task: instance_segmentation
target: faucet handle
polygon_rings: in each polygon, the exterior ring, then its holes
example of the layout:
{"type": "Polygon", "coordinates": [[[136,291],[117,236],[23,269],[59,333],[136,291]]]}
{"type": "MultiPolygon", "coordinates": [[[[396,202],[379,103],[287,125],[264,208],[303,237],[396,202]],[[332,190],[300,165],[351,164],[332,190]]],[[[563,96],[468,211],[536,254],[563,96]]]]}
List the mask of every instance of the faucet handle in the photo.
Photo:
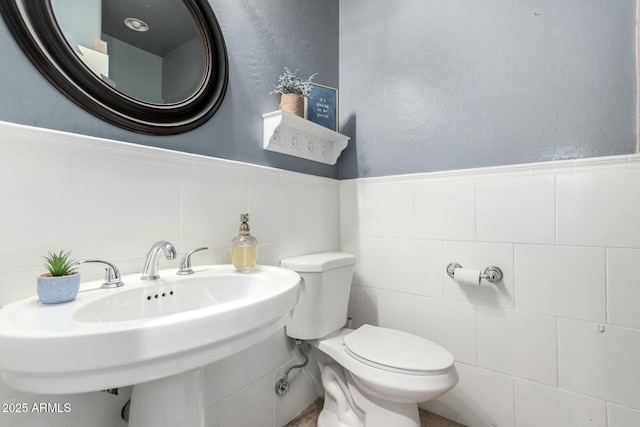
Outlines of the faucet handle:
{"type": "Polygon", "coordinates": [[[87,260],[80,260],[75,263],[78,265],[88,263],[98,263],[106,265],[104,281],[100,288],[110,288],[108,289],[124,286],[124,282],[121,281],[121,275],[119,271],[116,266],[110,263],[105,261],[99,260],[85,259],[87,260]]]}
{"type": "Polygon", "coordinates": [[[199,251],[208,250],[208,247],[202,247],[191,250],[181,260],[179,269],[176,274],[181,275],[186,275],[193,274],[194,272],[191,267],[191,255],[199,251]]]}

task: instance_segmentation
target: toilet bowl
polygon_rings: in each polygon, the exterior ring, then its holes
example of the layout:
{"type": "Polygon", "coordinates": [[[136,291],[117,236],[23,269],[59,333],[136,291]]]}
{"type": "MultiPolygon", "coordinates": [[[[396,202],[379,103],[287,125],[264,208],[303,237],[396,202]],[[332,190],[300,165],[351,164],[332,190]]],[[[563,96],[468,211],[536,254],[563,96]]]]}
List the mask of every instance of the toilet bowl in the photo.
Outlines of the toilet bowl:
{"type": "Polygon", "coordinates": [[[453,358],[447,350],[425,339],[399,331],[364,324],[356,330],[342,329],[329,336],[311,343],[314,348],[327,357],[318,357],[321,368],[323,387],[325,391],[325,406],[318,427],[341,426],[373,426],[416,427],[420,426],[417,403],[434,399],[454,387],[458,380],[453,358]],[[357,422],[343,422],[351,411],[356,416],[357,422]],[[343,371],[345,375],[335,375],[336,371],[343,371]]]}
{"type": "Polygon", "coordinates": [[[291,319],[286,328],[287,335],[293,338],[309,341],[314,349],[321,371],[322,384],[325,394],[324,406],[318,421],[318,427],[420,427],[417,403],[433,399],[443,394],[456,385],[458,378],[453,357],[446,349],[426,339],[405,332],[365,324],[355,330],[344,327],[347,319],[347,308],[355,259],[353,255],[337,252],[331,252],[290,258],[282,261],[281,266],[298,272],[302,279],[298,301],[291,319]]]}

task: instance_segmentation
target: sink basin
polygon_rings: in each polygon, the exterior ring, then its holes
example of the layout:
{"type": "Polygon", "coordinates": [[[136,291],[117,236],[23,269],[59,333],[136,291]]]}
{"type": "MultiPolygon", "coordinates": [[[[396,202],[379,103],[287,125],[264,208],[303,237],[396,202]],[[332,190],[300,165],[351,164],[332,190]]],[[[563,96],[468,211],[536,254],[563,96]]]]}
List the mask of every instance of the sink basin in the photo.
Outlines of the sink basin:
{"type": "Polygon", "coordinates": [[[148,319],[216,306],[252,296],[256,296],[270,290],[270,280],[264,275],[252,275],[231,273],[225,274],[218,271],[213,278],[210,271],[202,275],[173,279],[160,278],[157,285],[152,288],[142,286],[135,289],[129,289],[105,296],[95,301],[86,304],[72,313],[72,319],[81,322],[115,322],[148,319]]]}
{"type": "Polygon", "coordinates": [[[262,340],[284,326],[289,319],[297,299],[298,273],[278,267],[258,266],[252,273],[237,273],[231,265],[214,265],[194,268],[195,273],[188,276],[175,275],[176,270],[160,270],[161,279],[143,282],[137,274],[123,277],[126,286],[115,289],[100,289],[101,280],[83,284],[76,300],[64,304],[42,305],[36,297],[23,300],[0,309],[0,368],[4,381],[13,388],[27,392],[53,394],[86,392],[144,383],[195,369],[240,351],[262,340]]]}

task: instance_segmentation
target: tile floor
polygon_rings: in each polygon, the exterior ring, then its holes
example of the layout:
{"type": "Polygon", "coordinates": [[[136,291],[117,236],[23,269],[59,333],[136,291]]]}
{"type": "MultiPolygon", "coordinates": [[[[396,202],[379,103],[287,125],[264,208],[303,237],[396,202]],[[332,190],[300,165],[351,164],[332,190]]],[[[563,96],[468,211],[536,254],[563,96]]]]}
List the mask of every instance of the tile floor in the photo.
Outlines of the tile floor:
{"type": "MultiPolygon", "coordinates": [[[[319,414],[322,409],[323,402],[323,398],[319,398],[306,408],[284,427],[316,427],[316,421],[319,414]]],[[[466,427],[462,425],[447,419],[420,409],[420,419],[422,427],[466,427]]]]}

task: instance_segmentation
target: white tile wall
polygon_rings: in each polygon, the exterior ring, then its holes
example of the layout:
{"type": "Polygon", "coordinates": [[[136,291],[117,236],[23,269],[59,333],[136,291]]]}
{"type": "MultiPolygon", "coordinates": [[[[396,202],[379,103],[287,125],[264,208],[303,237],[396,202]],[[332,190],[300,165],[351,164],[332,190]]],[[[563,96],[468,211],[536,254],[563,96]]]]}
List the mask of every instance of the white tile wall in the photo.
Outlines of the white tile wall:
{"type": "Polygon", "coordinates": [[[477,345],[476,336],[477,324],[476,320],[477,310],[475,305],[437,298],[431,298],[415,296],[415,334],[426,338],[448,349],[457,361],[476,366],[477,358],[477,345]]]}
{"type": "Polygon", "coordinates": [[[475,210],[475,181],[435,182],[422,182],[414,184],[414,208],[415,212],[414,221],[415,237],[430,239],[463,240],[474,240],[476,231],[475,210]]]}
{"type": "Polygon", "coordinates": [[[469,426],[579,426],[628,427],[640,425],[640,200],[640,155],[632,155],[380,178],[341,181],[341,249],[355,252],[358,264],[349,308],[355,325],[365,322],[389,325],[426,337],[450,349],[456,360],[461,382],[450,392],[421,406],[469,426]],[[461,286],[445,274],[446,264],[455,261],[467,268],[480,269],[497,264],[505,274],[503,282],[496,286],[483,281],[481,286],[461,286]],[[413,235],[406,228],[395,233],[388,223],[383,232],[361,227],[371,210],[392,213],[393,218],[414,218],[413,235]],[[373,203],[373,195],[387,194],[390,188],[402,188],[402,203],[388,195],[373,203]],[[370,203],[363,205],[363,188],[370,203]],[[413,186],[413,200],[406,200],[413,186]]]}
{"type": "Polygon", "coordinates": [[[209,365],[204,368],[206,382],[205,383],[205,392],[207,404],[212,405],[222,400],[226,397],[238,391],[246,385],[251,383],[256,378],[249,374],[248,355],[248,350],[244,350],[235,355],[223,359],[209,365]]]}
{"type": "Polygon", "coordinates": [[[409,294],[365,287],[353,286],[351,291],[352,295],[349,306],[349,311],[354,320],[353,328],[356,328],[366,323],[392,329],[396,329],[412,333],[414,332],[414,318],[413,295],[409,294]]]}
{"type": "Polygon", "coordinates": [[[625,249],[611,248],[607,250],[607,264],[606,268],[607,274],[607,303],[608,323],[615,325],[633,328],[640,329],[640,250],[636,249],[625,249]]]}
{"type": "Polygon", "coordinates": [[[220,402],[218,412],[218,422],[220,426],[231,427],[245,427],[250,426],[273,425],[273,396],[272,375],[266,375],[254,383],[248,385],[233,395],[220,402]]]}
{"type": "MultiPolygon", "coordinates": [[[[4,254],[0,248],[0,305],[34,294],[33,278],[41,269],[41,255],[50,250],[71,249],[77,257],[103,257],[116,263],[125,274],[138,271],[149,245],[160,238],[174,241],[181,252],[205,244],[211,251],[197,255],[198,262],[228,262],[228,243],[237,231],[239,213],[250,211],[252,230],[260,242],[260,262],[275,264],[284,256],[339,249],[356,254],[357,262],[349,309],[355,325],[370,323],[416,333],[449,348],[456,358],[461,381],[450,393],[420,406],[473,427],[542,425],[628,427],[640,424],[640,310],[640,262],[640,182],[639,155],[369,179],[338,181],[94,138],[0,123],[0,190],[5,201],[0,216],[3,224],[4,254]],[[451,260],[478,270],[494,263],[506,274],[501,285],[459,286],[443,271],[451,260]],[[61,184],[63,199],[54,198],[45,188],[53,177],[61,184]],[[167,208],[159,213],[147,204],[160,201],[167,208]]],[[[300,372],[295,398],[274,398],[273,384],[294,358],[293,348],[282,333],[206,368],[208,427],[282,424],[318,394],[317,371],[300,372]]],[[[23,417],[0,414],[0,425],[66,426],[86,425],[93,408],[110,408],[106,394],[47,397],[26,395],[0,385],[0,402],[61,401],[85,409],[53,418],[34,413],[23,417]]],[[[106,414],[105,427],[119,426],[118,414],[106,414]]],[[[98,278],[102,272],[85,267],[84,278],[98,278]]]]}
{"type": "MultiPolygon", "coordinates": [[[[211,245],[211,249],[224,247],[229,244],[230,235],[239,225],[239,212],[249,212],[251,226],[254,219],[248,209],[248,177],[241,171],[228,167],[225,174],[228,178],[220,179],[220,173],[217,169],[203,168],[181,170],[180,223],[181,247],[196,247],[203,246],[203,236],[207,236],[207,245],[211,245]]],[[[213,255],[215,260],[215,251],[210,250],[208,254],[200,253],[195,254],[193,260],[207,258],[213,255]]]]}
{"type": "Polygon", "coordinates": [[[565,427],[606,426],[607,420],[606,402],[578,394],[559,389],[521,380],[515,380],[515,387],[516,402],[515,412],[516,426],[521,427],[565,427]]]}
{"type": "Polygon", "coordinates": [[[348,181],[341,181],[339,188],[340,222],[341,238],[343,239],[361,235],[359,220],[360,216],[358,206],[358,195],[357,180],[350,180],[348,181]]]}
{"type": "Polygon", "coordinates": [[[503,177],[478,181],[476,198],[477,210],[476,217],[477,239],[481,241],[554,244],[555,240],[555,202],[554,179],[552,175],[522,177],[503,177]]]}
{"type": "Polygon", "coordinates": [[[640,330],[606,325],[601,333],[596,324],[565,319],[559,319],[559,385],[563,388],[640,410],[640,369],[638,365],[640,352],[640,330]]]}
{"type": "Polygon", "coordinates": [[[499,372],[549,385],[557,385],[556,318],[511,310],[479,306],[477,316],[478,366],[499,372]]]}
{"type": "Polygon", "coordinates": [[[400,239],[391,239],[388,243],[388,281],[386,289],[394,291],[440,297],[443,293],[443,280],[438,268],[442,265],[442,242],[430,240],[400,239]]]}
{"type": "Polygon", "coordinates": [[[640,425],[640,411],[620,406],[620,405],[609,403],[607,404],[608,414],[608,427],[623,427],[636,426],[640,425]]]}
{"type": "Polygon", "coordinates": [[[516,308],[525,311],[598,322],[606,322],[605,303],[605,248],[559,246],[515,245],[515,272],[517,283],[517,291],[516,308]]]}
{"type": "Polygon", "coordinates": [[[294,214],[295,210],[294,199],[294,187],[285,177],[275,176],[268,176],[261,180],[250,183],[248,195],[249,201],[249,212],[262,212],[260,216],[253,214],[250,219],[252,234],[259,236],[264,242],[281,243],[292,241],[295,235],[295,225],[294,214]]]}
{"type": "MultiPolygon", "coordinates": [[[[162,166],[131,161],[117,158],[81,155],[71,155],[72,188],[69,204],[73,221],[73,250],[77,257],[112,260],[115,254],[120,258],[134,258],[146,253],[144,248],[153,242],[164,239],[178,244],[180,237],[180,169],[176,167],[162,166]]],[[[55,209],[56,205],[52,205],[48,209],[55,209]]]]}
{"type": "Polygon", "coordinates": [[[205,415],[205,423],[206,427],[218,427],[218,406],[217,404],[207,408],[205,415]]]}
{"type": "Polygon", "coordinates": [[[366,184],[358,187],[357,196],[357,213],[364,210],[369,213],[358,218],[358,222],[361,233],[365,236],[390,237],[404,238],[413,236],[413,186],[405,183],[383,184],[366,184]]]}
{"type": "Polygon", "coordinates": [[[640,211],[640,198],[636,196],[640,193],[640,170],[629,169],[620,171],[616,170],[611,172],[605,171],[559,175],[557,183],[557,219],[558,243],[570,245],[625,247],[640,248],[640,223],[637,219],[640,211]]]}
{"type": "Polygon", "coordinates": [[[342,237],[342,241],[341,250],[354,254],[356,257],[356,263],[354,267],[354,274],[353,283],[358,285],[382,288],[390,287],[391,278],[389,266],[389,240],[376,237],[370,237],[363,236],[350,239],[342,237]]]}
{"type": "MultiPolygon", "coordinates": [[[[76,258],[101,258],[115,263],[123,274],[139,272],[148,249],[156,240],[165,239],[175,244],[180,255],[197,246],[208,246],[210,251],[196,254],[193,259],[195,264],[229,263],[229,243],[238,231],[240,213],[249,212],[252,232],[260,242],[259,263],[276,265],[283,257],[339,249],[339,184],[335,180],[159,149],[0,122],[0,190],[3,200],[0,216],[3,243],[0,249],[0,306],[35,294],[35,276],[41,272],[42,258],[49,250],[71,250],[76,258]],[[49,191],[55,179],[57,192],[49,191]]],[[[295,415],[309,403],[291,396],[276,397],[274,376],[295,359],[293,349],[283,330],[268,339],[238,354],[206,367],[207,425],[213,427],[260,425],[274,426],[285,417],[295,415]]],[[[0,413],[0,425],[12,427],[86,426],[111,427],[121,426],[120,412],[126,392],[116,397],[103,393],[56,396],[39,396],[19,393],[0,383],[0,402],[29,403],[48,402],[71,403],[73,412],[55,415],[35,413],[19,414],[0,413]]],[[[103,269],[84,265],[81,270],[84,281],[102,278],[103,269]]],[[[313,381],[300,381],[297,392],[315,397],[318,391],[313,381]]],[[[161,268],[177,265],[161,259],[161,268]]]]}
{"type": "Polygon", "coordinates": [[[327,236],[335,235],[337,229],[339,231],[339,187],[335,185],[329,186],[323,183],[308,182],[310,183],[297,183],[294,188],[294,207],[295,237],[299,240],[304,240],[323,239],[327,236]]]}
{"type": "Polygon", "coordinates": [[[39,264],[42,255],[62,247],[71,247],[73,240],[73,217],[71,169],[69,156],[62,153],[21,149],[11,146],[3,146],[0,158],[0,193],[3,199],[3,241],[8,242],[0,246],[0,271],[6,273],[24,270],[39,264]],[[52,181],[56,183],[56,191],[50,191],[52,181]]]}

